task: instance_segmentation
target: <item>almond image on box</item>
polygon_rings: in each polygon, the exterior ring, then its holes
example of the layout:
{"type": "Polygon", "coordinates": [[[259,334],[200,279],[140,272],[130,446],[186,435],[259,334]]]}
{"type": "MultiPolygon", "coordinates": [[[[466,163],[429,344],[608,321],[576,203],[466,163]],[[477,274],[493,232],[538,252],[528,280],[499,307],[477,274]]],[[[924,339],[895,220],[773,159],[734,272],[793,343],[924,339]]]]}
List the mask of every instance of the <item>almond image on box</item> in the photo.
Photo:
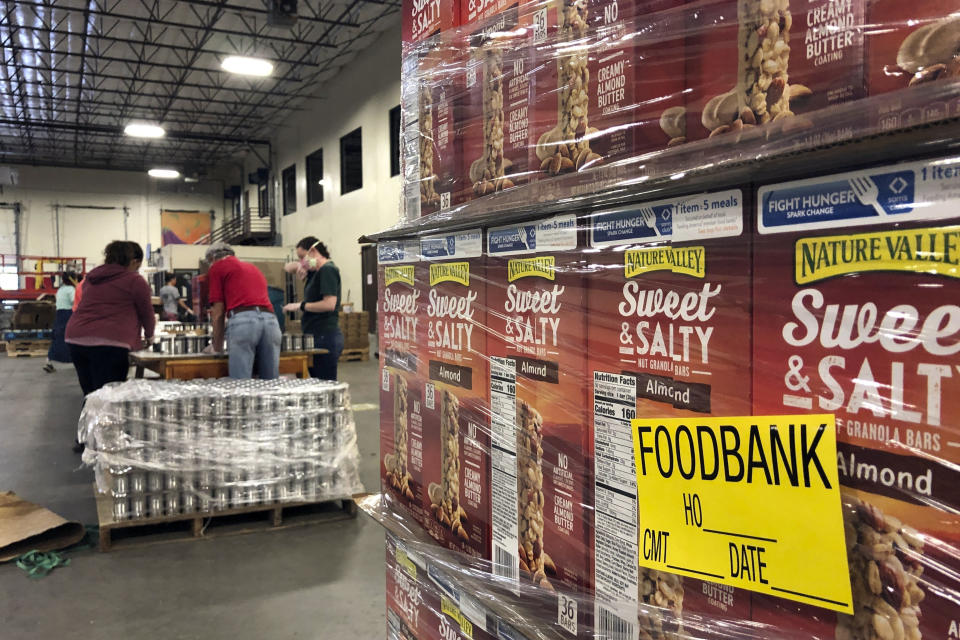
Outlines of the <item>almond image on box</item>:
{"type": "Polygon", "coordinates": [[[751,409],[748,386],[751,372],[742,355],[750,351],[751,267],[750,236],[745,231],[745,193],[740,188],[726,191],[693,195],[591,214],[588,219],[591,250],[587,295],[590,329],[587,347],[589,372],[593,383],[596,525],[594,555],[597,620],[611,628],[638,625],[642,637],[665,638],[681,635],[684,611],[711,618],[750,619],[750,596],[746,592],[637,566],[637,550],[641,545],[636,499],[638,491],[629,436],[630,417],[682,417],[747,415],[751,409]],[[633,535],[624,533],[628,523],[633,535]]]}
{"type": "Polygon", "coordinates": [[[584,41],[589,35],[589,10],[587,0],[554,0],[545,2],[537,2],[532,9],[534,23],[541,26],[534,31],[531,61],[534,102],[531,126],[530,164],[545,176],[551,176],[578,171],[597,165],[603,158],[591,148],[590,136],[600,131],[590,125],[590,84],[589,55],[586,47],[571,46],[564,49],[559,45],[584,41]]]}
{"type": "Polygon", "coordinates": [[[489,394],[486,351],[482,231],[476,230],[426,237],[421,240],[420,290],[427,304],[421,309],[424,326],[426,374],[423,414],[425,473],[430,513],[427,529],[435,539],[451,549],[485,559],[489,557],[490,502],[489,497],[489,394]]]}
{"type": "Polygon", "coordinates": [[[451,207],[461,189],[462,180],[459,172],[463,149],[458,140],[461,125],[459,97],[462,91],[458,73],[454,71],[461,63],[461,55],[457,47],[456,34],[448,32],[435,36],[436,42],[432,47],[418,49],[417,122],[418,137],[419,213],[422,217],[451,207]]]}
{"type": "Polygon", "coordinates": [[[422,379],[424,326],[420,318],[422,301],[416,281],[420,249],[419,242],[414,240],[378,243],[378,281],[380,306],[378,316],[378,326],[380,339],[380,446],[382,454],[381,477],[383,488],[411,513],[416,521],[423,522],[425,515],[422,490],[423,458],[423,419],[421,411],[424,384],[422,379]]]}
{"type": "MultiPolygon", "coordinates": [[[[559,587],[585,593],[589,587],[590,522],[588,513],[592,440],[584,411],[586,396],[584,373],[585,319],[583,282],[576,216],[569,214],[522,224],[487,229],[487,314],[491,396],[493,553],[495,575],[552,590],[559,587]]],[[[586,631],[582,624],[586,612],[561,607],[562,598],[557,598],[557,610],[544,616],[562,621],[561,626],[572,635],[586,631]]]]}
{"type": "Polygon", "coordinates": [[[946,595],[960,588],[958,559],[948,551],[960,544],[960,501],[956,490],[960,457],[960,371],[957,367],[960,350],[960,219],[957,215],[956,158],[889,166],[762,187],[757,196],[758,235],[754,243],[754,415],[828,411],[836,417],[837,453],[855,615],[831,615],[774,598],[754,597],[754,620],[847,639],[944,637],[956,619],[956,604],[946,595]]]}

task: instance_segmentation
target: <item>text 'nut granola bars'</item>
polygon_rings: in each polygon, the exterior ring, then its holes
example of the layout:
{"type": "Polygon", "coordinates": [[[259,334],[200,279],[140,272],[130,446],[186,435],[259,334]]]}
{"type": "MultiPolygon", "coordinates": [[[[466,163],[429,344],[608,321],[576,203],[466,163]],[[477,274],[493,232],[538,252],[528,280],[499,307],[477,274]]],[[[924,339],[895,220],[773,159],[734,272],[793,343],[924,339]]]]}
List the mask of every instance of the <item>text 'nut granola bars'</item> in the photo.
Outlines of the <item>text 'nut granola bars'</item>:
{"type": "Polygon", "coordinates": [[[389,493],[421,523],[425,516],[422,478],[423,468],[423,423],[421,411],[423,390],[422,371],[424,353],[422,349],[425,327],[419,316],[422,300],[416,281],[420,249],[418,241],[381,242],[378,246],[378,281],[380,301],[378,324],[380,344],[380,448],[382,453],[381,480],[384,491],[389,493]]]}
{"type": "Polygon", "coordinates": [[[802,411],[826,411],[836,416],[839,479],[852,506],[847,509],[848,558],[855,600],[853,616],[813,616],[814,610],[771,598],[754,598],[754,618],[767,624],[788,625],[841,638],[913,638],[941,636],[955,618],[955,603],[944,595],[958,591],[956,558],[938,550],[957,547],[960,534],[956,485],[960,448],[947,443],[960,441],[960,377],[956,368],[960,345],[960,281],[955,276],[955,248],[960,228],[952,174],[940,170],[938,161],[922,161],[766,186],[758,191],[756,216],[759,234],[754,243],[754,415],[802,411]]]}
{"type": "Polygon", "coordinates": [[[487,383],[485,285],[482,252],[482,232],[476,230],[426,237],[421,240],[421,291],[425,302],[422,318],[425,325],[424,345],[427,374],[424,398],[424,472],[431,515],[426,528],[438,542],[456,551],[485,559],[489,558],[490,499],[489,494],[489,387],[487,383]]]}

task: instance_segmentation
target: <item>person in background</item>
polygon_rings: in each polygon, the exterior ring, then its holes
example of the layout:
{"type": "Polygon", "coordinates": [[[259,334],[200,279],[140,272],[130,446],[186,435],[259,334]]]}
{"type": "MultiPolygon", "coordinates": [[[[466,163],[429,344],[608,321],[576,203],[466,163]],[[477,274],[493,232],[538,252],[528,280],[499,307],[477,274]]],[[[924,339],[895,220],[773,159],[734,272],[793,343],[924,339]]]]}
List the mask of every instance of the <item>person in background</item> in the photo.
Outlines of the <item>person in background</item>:
{"type": "Polygon", "coordinates": [[[207,348],[207,352],[223,352],[225,333],[229,355],[229,377],[234,378],[249,378],[253,377],[255,361],[259,377],[263,379],[274,379],[279,377],[279,359],[282,336],[277,319],[268,297],[266,278],[256,266],[236,258],[233,249],[223,243],[216,243],[207,250],[205,258],[210,267],[208,273],[210,312],[213,329],[212,344],[207,348]]]}
{"type": "Polygon", "coordinates": [[[177,276],[171,273],[167,275],[165,286],[161,287],[158,293],[163,306],[163,310],[162,319],[168,321],[176,321],[180,319],[179,310],[181,309],[187,314],[192,316],[193,312],[181,297],[179,289],[177,287],[177,276]]]}
{"type": "Polygon", "coordinates": [[[73,312],[73,306],[81,276],[73,271],[66,271],[61,274],[61,285],[57,292],[55,301],[56,315],[53,330],[53,338],[48,352],[47,361],[43,369],[47,373],[55,372],[54,362],[68,363],[72,362],[69,349],[65,341],[65,333],[67,324],[73,312]]]}
{"type": "Polygon", "coordinates": [[[302,326],[303,332],[313,334],[315,347],[327,349],[329,353],[315,356],[310,371],[312,377],[328,380],[336,380],[339,359],[344,347],[344,338],[339,326],[339,314],[341,303],[341,280],[339,270],[330,258],[330,253],[324,244],[314,237],[308,236],[300,241],[297,246],[297,251],[308,272],[304,292],[304,301],[285,305],[284,311],[303,311],[302,326]]]}
{"type": "MultiPolygon", "coordinates": [[[[67,323],[65,339],[85,397],[108,383],[126,381],[129,369],[129,352],[145,347],[152,341],[155,325],[150,286],[138,272],[143,260],[143,251],[138,243],[124,241],[112,241],[104,250],[105,264],[91,271],[84,280],[84,295],[77,309],[67,323]]],[[[83,444],[75,443],[75,451],[82,451],[83,444]]]]}
{"type": "Polygon", "coordinates": [[[82,297],[83,287],[84,280],[81,279],[75,286],[75,292],[72,305],[72,311],[75,312],[77,311],[80,301],[82,297]]]}

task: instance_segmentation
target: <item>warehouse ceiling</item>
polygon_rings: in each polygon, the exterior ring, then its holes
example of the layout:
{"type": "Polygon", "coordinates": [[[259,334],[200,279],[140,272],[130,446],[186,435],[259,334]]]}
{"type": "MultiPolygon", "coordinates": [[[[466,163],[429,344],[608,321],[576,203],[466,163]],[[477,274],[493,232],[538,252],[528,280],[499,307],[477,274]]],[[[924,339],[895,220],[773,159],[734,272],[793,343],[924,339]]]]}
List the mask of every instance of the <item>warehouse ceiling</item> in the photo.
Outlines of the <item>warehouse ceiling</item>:
{"type": "Polygon", "coordinates": [[[389,17],[399,12],[399,0],[299,0],[293,26],[271,26],[271,0],[30,0],[0,2],[0,43],[3,59],[0,71],[0,162],[138,170],[159,165],[199,172],[254,148],[265,157],[264,145],[279,124],[293,112],[307,108],[307,98],[324,97],[318,89],[395,20],[389,17]],[[273,76],[266,78],[239,76],[220,70],[221,60],[230,55],[261,57],[274,63],[273,76]],[[167,131],[165,138],[149,141],[125,136],[122,128],[133,120],[161,124],[167,131]]]}

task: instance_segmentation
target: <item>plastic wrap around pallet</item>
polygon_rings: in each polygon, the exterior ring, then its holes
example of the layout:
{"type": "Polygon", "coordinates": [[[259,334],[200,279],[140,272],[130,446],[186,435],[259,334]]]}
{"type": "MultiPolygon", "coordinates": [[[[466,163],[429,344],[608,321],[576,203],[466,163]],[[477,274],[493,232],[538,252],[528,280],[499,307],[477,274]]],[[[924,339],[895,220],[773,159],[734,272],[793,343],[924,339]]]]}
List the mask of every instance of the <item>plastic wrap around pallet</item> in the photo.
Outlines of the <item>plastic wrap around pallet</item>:
{"type": "Polygon", "coordinates": [[[960,74],[955,3],[945,0],[597,0],[442,0],[404,3],[405,28],[402,91],[402,169],[406,217],[476,217],[541,203],[631,192],[648,180],[714,170],[742,162],[775,158],[859,138],[918,127],[958,117],[957,79],[960,74]]]}
{"type": "Polygon", "coordinates": [[[363,489],[358,476],[359,454],[348,385],[314,380],[231,380],[223,379],[182,382],[136,380],[108,386],[88,396],[79,424],[78,439],[88,445],[82,460],[95,469],[98,490],[114,499],[114,519],[152,518],[183,513],[206,512],[264,504],[321,501],[346,498],[363,489]]]}
{"type": "Polygon", "coordinates": [[[414,540],[424,558],[435,556],[472,597],[484,598],[514,627],[529,617],[536,637],[625,638],[794,637],[847,640],[893,640],[956,637],[960,596],[960,247],[960,156],[925,158],[824,176],[807,166],[777,180],[745,182],[624,207],[580,211],[378,243],[382,502],[373,513],[397,534],[414,540]],[[716,471],[710,476],[709,433],[646,440],[646,471],[638,482],[631,416],[650,421],[682,419],[691,431],[705,419],[746,416],[814,416],[837,443],[820,465],[834,475],[835,506],[803,520],[807,484],[788,477],[811,460],[809,446],[764,435],[722,444],[725,483],[731,492],[742,479],[772,489],[742,529],[704,523],[705,535],[726,536],[737,552],[783,543],[785,537],[759,531],[789,520],[809,534],[804,571],[766,565],[766,577],[779,592],[762,592],[723,545],[699,566],[680,563],[670,571],[653,569],[650,517],[641,498],[664,489],[659,476],[694,465],[701,488],[722,483],[716,471]],[[832,599],[848,608],[829,610],[828,583],[847,590],[832,599]],[[827,544],[840,551],[827,561],[827,544]]]}
{"type": "MultiPolygon", "coordinates": [[[[652,590],[637,606],[637,623],[602,624],[576,636],[558,622],[556,603],[559,597],[569,612],[593,611],[597,601],[592,595],[559,586],[556,590],[546,590],[529,582],[514,583],[511,579],[494,574],[491,563],[439,547],[412,521],[404,519],[403,512],[390,505],[391,496],[377,494],[358,499],[358,507],[387,528],[386,557],[387,640],[487,640],[562,640],[574,637],[586,637],[601,640],[681,640],[691,638],[718,640],[811,640],[812,636],[804,629],[751,621],[749,617],[735,618],[685,611],[657,598],[657,593],[669,587],[670,575],[651,573],[647,577],[652,590]]],[[[680,580],[678,598],[683,601],[684,584],[680,580]]],[[[727,594],[720,588],[716,598],[727,599],[727,594]]]]}

